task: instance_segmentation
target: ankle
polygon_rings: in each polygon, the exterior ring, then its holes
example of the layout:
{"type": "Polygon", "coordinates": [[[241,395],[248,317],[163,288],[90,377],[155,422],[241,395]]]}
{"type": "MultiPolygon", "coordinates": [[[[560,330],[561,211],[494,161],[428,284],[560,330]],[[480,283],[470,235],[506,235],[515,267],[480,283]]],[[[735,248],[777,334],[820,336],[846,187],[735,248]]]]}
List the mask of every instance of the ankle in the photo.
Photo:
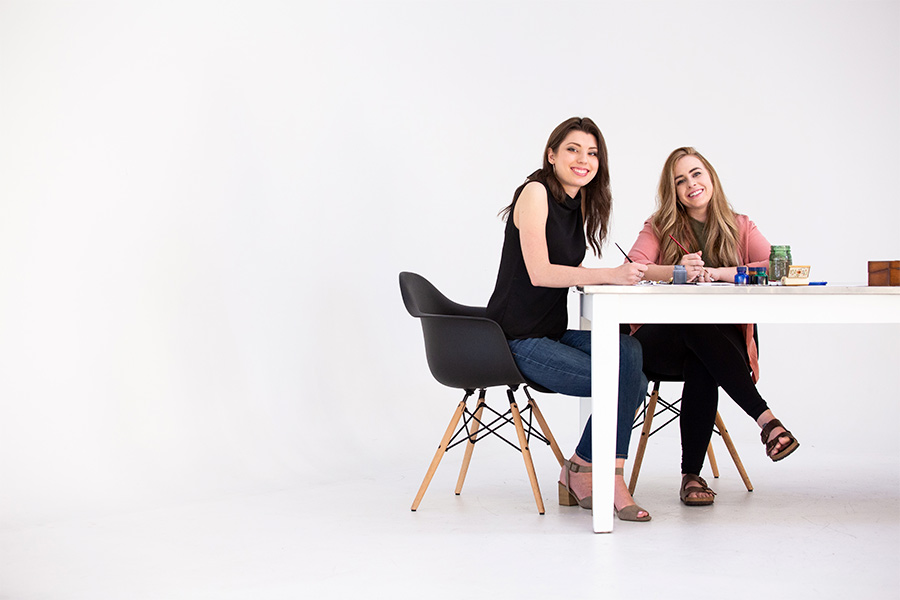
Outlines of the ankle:
{"type": "Polygon", "coordinates": [[[635,504],[635,502],[627,487],[624,482],[617,482],[614,491],[614,507],[619,510],[620,510],[630,505],[635,504]]]}
{"type": "Polygon", "coordinates": [[[592,463],[589,461],[583,459],[576,454],[573,454],[569,461],[575,464],[582,466],[590,466],[592,463]]]}
{"type": "Polygon", "coordinates": [[[756,421],[759,427],[762,428],[771,421],[776,418],[771,410],[767,410],[758,417],[756,421]]]}

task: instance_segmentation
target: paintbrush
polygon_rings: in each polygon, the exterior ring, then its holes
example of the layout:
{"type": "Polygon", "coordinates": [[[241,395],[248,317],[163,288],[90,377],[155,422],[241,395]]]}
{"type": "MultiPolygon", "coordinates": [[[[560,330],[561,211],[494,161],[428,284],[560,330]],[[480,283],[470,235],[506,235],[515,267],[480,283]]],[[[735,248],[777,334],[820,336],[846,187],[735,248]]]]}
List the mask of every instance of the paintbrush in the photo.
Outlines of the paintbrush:
{"type": "Polygon", "coordinates": [[[691,252],[686,248],[677,240],[670,234],[668,234],[668,238],[669,236],[686,254],[690,254],[691,252]]]}
{"type": "Polygon", "coordinates": [[[633,263],[634,262],[616,242],[615,244],[617,247],[623,254],[628,261],[633,263]]]}

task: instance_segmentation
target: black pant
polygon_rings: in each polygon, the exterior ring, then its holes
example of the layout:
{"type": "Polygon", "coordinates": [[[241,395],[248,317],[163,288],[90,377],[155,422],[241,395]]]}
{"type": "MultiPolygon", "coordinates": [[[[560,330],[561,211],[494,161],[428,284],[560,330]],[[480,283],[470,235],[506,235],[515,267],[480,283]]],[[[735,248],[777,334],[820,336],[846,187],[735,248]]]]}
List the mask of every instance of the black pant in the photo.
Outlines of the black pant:
{"type": "Polygon", "coordinates": [[[643,368],[649,379],[655,374],[664,378],[684,379],[680,424],[682,444],[682,473],[700,474],[715,421],[719,385],[754,421],[768,409],[766,402],[759,394],[751,375],[745,341],[741,329],[733,324],[645,324],[634,335],[641,343],[643,351],[643,368]]]}

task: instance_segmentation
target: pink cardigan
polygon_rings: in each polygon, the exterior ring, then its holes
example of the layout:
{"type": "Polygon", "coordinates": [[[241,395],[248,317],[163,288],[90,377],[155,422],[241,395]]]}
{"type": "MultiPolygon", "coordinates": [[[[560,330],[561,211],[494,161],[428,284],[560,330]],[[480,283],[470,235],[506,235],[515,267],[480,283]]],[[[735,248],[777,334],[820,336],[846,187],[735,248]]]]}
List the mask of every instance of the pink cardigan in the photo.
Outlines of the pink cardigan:
{"type": "MultiPolygon", "coordinates": [[[[739,242],[739,252],[741,264],[750,267],[757,267],[768,266],[768,258],[770,250],[770,244],[754,224],[746,215],[736,214],[739,242]]],[[[628,255],[633,261],[645,264],[657,264],[660,249],[659,240],[653,232],[651,220],[647,219],[628,255]]],[[[741,325],[747,345],[747,349],[754,382],[758,381],[759,377],[758,350],[753,335],[753,325],[741,325]]],[[[641,325],[632,325],[632,333],[638,329],[641,325]]]]}

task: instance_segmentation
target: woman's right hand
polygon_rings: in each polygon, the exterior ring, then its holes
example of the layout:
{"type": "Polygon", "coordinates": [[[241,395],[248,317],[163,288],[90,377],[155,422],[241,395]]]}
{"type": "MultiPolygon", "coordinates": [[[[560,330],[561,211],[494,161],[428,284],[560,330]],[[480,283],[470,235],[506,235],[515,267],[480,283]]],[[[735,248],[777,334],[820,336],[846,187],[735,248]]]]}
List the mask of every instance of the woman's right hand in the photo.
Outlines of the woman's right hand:
{"type": "Polygon", "coordinates": [[[612,276],[610,283],[618,285],[634,285],[640,282],[643,278],[644,272],[648,269],[647,265],[642,264],[635,262],[628,262],[610,270],[612,276]]]}
{"type": "Polygon", "coordinates": [[[685,266],[686,270],[687,281],[692,281],[702,279],[705,271],[704,264],[702,257],[702,250],[695,253],[684,254],[679,264],[685,266]]]}

